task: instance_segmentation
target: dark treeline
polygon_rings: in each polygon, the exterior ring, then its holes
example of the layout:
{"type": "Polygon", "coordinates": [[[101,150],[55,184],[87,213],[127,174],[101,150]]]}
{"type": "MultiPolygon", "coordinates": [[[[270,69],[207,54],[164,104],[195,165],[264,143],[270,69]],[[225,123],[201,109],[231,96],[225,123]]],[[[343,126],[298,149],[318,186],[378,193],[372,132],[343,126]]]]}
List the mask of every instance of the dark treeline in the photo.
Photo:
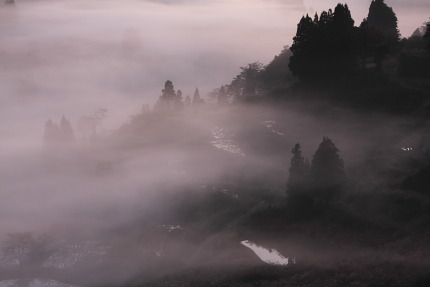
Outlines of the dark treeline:
{"type": "Polygon", "coordinates": [[[339,198],[341,194],[346,188],[347,179],[345,174],[343,161],[339,156],[339,152],[334,143],[328,137],[324,137],[313,157],[311,164],[302,156],[302,152],[299,144],[296,144],[292,150],[293,156],[291,160],[291,166],[289,169],[289,177],[287,183],[287,194],[289,197],[288,204],[290,209],[312,209],[315,204],[327,204],[339,198]]]}
{"type": "Polygon", "coordinates": [[[370,5],[368,16],[356,26],[347,4],[339,4],[332,10],[324,11],[319,14],[303,16],[297,26],[297,31],[291,47],[287,47],[266,66],[256,62],[241,68],[242,72],[234,78],[230,84],[226,86],[227,96],[235,100],[250,101],[257,101],[277,99],[290,100],[299,99],[303,101],[328,101],[334,105],[359,109],[365,111],[382,111],[392,113],[407,113],[421,111],[428,101],[429,88],[427,84],[430,68],[430,50],[429,23],[425,23],[408,38],[401,38],[398,28],[398,22],[395,12],[382,0],[373,0],[370,5]]]}

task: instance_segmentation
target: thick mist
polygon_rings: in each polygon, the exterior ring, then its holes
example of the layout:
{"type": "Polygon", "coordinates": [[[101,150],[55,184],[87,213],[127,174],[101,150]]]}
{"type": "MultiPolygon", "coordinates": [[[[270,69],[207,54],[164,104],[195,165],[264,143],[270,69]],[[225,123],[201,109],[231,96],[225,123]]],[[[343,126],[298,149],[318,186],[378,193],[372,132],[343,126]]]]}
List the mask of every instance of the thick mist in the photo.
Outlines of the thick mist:
{"type": "MultiPolygon", "coordinates": [[[[284,218],[275,213],[285,202],[292,148],[299,142],[305,159],[311,161],[323,138],[329,136],[338,148],[353,190],[370,190],[380,184],[380,178],[371,178],[367,161],[380,155],[382,166],[391,164],[390,159],[409,158],[422,139],[424,128],[416,128],[411,118],[374,112],[356,114],[321,101],[310,104],[293,101],[279,105],[238,103],[221,105],[207,95],[213,89],[230,82],[245,64],[257,61],[268,63],[294,35],[297,22],[304,12],[320,9],[316,1],[156,1],[26,1],[16,1],[17,9],[0,11],[0,241],[25,232],[33,232],[35,243],[44,233],[55,241],[55,247],[43,266],[46,277],[85,286],[96,286],[142,280],[200,267],[261,266],[258,257],[240,244],[259,247],[254,240],[279,248],[283,262],[317,263],[319,267],[330,261],[332,256],[344,259],[365,249],[360,246],[353,250],[335,250],[336,240],[328,251],[308,238],[309,242],[300,237],[300,228],[284,242],[266,230],[266,218],[275,218],[275,224],[284,218]],[[205,104],[194,103],[174,111],[161,109],[159,100],[167,80],[173,81],[175,91],[182,90],[182,98],[193,97],[197,86],[205,104]],[[48,126],[59,132],[67,118],[74,135],[67,140],[47,136],[48,126]],[[96,122],[87,122],[98,113],[104,115],[96,122]]],[[[7,268],[20,265],[16,259],[1,259],[2,277],[13,277],[7,268]]],[[[31,277],[40,270],[30,264],[15,273],[31,277]]]]}
{"type": "MultiPolygon", "coordinates": [[[[228,4],[222,2],[198,3],[185,1],[181,4],[152,1],[16,1],[17,9],[2,9],[0,20],[0,84],[1,88],[0,127],[2,167],[2,191],[7,199],[3,202],[5,215],[14,212],[18,216],[3,216],[2,233],[39,228],[39,224],[47,227],[58,219],[58,213],[64,214],[64,218],[76,218],[74,208],[82,202],[92,202],[103,194],[107,205],[115,205],[118,200],[133,201],[133,194],[140,188],[143,175],[153,179],[155,175],[129,174],[130,170],[125,170],[126,177],[118,181],[111,176],[104,178],[92,177],[91,168],[106,160],[99,153],[101,148],[90,148],[80,156],[69,155],[79,164],[70,167],[66,159],[59,169],[40,166],[47,151],[43,144],[44,126],[48,118],[58,124],[63,115],[70,120],[76,139],[72,154],[84,146],[82,135],[77,128],[79,119],[92,115],[99,108],[107,108],[107,115],[99,129],[107,134],[129,121],[131,115],[140,113],[144,104],[154,105],[161,93],[165,80],[171,79],[184,95],[192,95],[197,85],[203,94],[229,80],[242,64],[259,59],[266,61],[284,45],[285,13],[297,13],[301,8],[294,3],[290,5],[274,3],[265,4],[260,1],[228,4]],[[116,193],[119,189],[132,192],[113,199],[107,194],[116,193]],[[139,177],[139,184],[133,187],[130,177],[139,177]],[[254,44],[258,35],[259,45],[254,44]],[[264,19],[271,19],[271,25],[264,19]]],[[[106,161],[123,161],[122,155],[110,156],[106,161]]],[[[158,154],[151,153],[155,162],[158,154]]],[[[94,212],[99,208],[87,207],[94,212]]]]}
{"type": "Polygon", "coordinates": [[[295,22],[297,17],[286,20],[285,13],[295,15],[300,7],[292,5],[265,4],[259,1],[229,4],[218,2],[197,4],[190,2],[168,5],[154,1],[16,1],[16,11],[2,11],[0,60],[1,68],[2,105],[1,116],[3,145],[15,147],[28,143],[29,147],[37,145],[43,132],[42,127],[47,119],[58,120],[64,115],[76,123],[80,117],[91,115],[97,108],[108,108],[109,116],[106,120],[106,129],[114,129],[127,120],[130,114],[138,113],[142,104],[154,104],[160,93],[165,80],[170,78],[185,95],[191,94],[197,86],[204,94],[230,80],[244,63],[256,61],[269,61],[271,56],[279,51],[285,43],[284,29],[289,25],[290,34],[294,34],[294,25],[287,24],[295,22]],[[21,120],[15,118],[18,113],[21,120]],[[259,40],[255,46],[257,36],[259,40]]]}

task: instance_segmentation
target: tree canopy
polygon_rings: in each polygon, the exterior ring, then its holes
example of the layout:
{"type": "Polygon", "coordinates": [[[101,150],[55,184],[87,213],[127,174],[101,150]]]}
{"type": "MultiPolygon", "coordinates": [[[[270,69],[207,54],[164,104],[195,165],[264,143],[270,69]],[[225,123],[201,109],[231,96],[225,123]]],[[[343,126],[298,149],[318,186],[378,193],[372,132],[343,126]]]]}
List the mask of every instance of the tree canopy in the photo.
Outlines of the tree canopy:
{"type": "Polygon", "coordinates": [[[324,137],[313,157],[310,174],[315,193],[316,198],[324,202],[328,202],[339,195],[345,187],[346,177],[344,169],[344,163],[339,155],[339,151],[330,138],[324,137]]]}
{"type": "Polygon", "coordinates": [[[309,171],[310,167],[309,163],[302,155],[301,147],[298,142],[294,147],[291,152],[293,156],[291,160],[291,164],[289,170],[289,177],[287,183],[287,194],[290,196],[294,196],[299,193],[305,192],[304,190],[309,180],[309,171]]]}
{"type": "Polygon", "coordinates": [[[167,80],[164,85],[164,89],[162,89],[162,93],[155,107],[155,110],[160,111],[178,111],[182,110],[185,106],[183,102],[181,90],[175,91],[174,86],[172,81],[168,80],[167,80]]]}
{"type": "Polygon", "coordinates": [[[398,21],[397,17],[392,8],[387,5],[383,0],[373,0],[370,5],[367,20],[368,24],[371,29],[375,29],[377,32],[381,33],[384,38],[384,42],[390,45],[394,44],[398,42],[400,38],[400,33],[398,27],[398,21]]]}
{"type": "Polygon", "coordinates": [[[293,44],[290,48],[293,54],[291,57],[289,66],[293,74],[303,79],[312,79],[330,76],[330,75],[348,73],[352,71],[356,68],[354,40],[354,22],[348,7],[346,4],[338,4],[333,13],[332,10],[324,11],[318,16],[317,13],[313,19],[308,15],[302,17],[297,27],[296,35],[293,39],[293,44]]]}

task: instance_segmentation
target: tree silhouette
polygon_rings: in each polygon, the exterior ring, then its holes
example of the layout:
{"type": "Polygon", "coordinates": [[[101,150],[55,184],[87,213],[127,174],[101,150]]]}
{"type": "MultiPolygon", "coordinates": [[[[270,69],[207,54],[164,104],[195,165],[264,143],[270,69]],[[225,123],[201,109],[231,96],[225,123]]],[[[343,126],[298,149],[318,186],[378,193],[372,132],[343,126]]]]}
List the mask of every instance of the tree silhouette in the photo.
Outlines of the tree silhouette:
{"type": "Polygon", "coordinates": [[[354,20],[352,19],[350,11],[347,5],[338,4],[335,8],[332,23],[332,28],[330,40],[332,42],[330,54],[332,62],[331,68],[334,69],[333,73],[343,72],[349,72],[355,69],[355,59],[356,57],[354,43],[354,20]]]}
{"type": "Polygon", "coordinates": [[[251,97],[256,95],[257,93],[258,77],[259,73],[262,69],[262,64],[258,62],[253,62],[255,63],[248,64],[248,66],[244,68],[242,68],[241,67],[244,78],[243,96],[247,97],[251,97]]]}
{"type": "Polygon", "coordinates": [[[162,89],[162,95],[160,96],[158,101],[155,107],[155,110],[167,112],[165,111],[178,111],[183,109],[184,108],[184,104],[182,100],[182,93],[179,89],[178,92],[175,92],[174,87],[172,81],[168,80],[167,80],[164,85],[164,89],[162,89]]]}
{"type": "Polygon", "coordinates": [[[60,121],[60,125],[58,125],[50,119],[46,122],[44,134],[43,138],[46,145],[60,145],[70,143],[74,140],[74,133],[71,125],[69,121],[63,116],[60,121]]]}
{"type": "Polygon", "coordinates": [[[370,49],[369,43],[370,39],[369,27],[367,19],[363,19],[358,29],[357,37],[358,41],[357,49],[357,53],[360,61],[361,69],[365,71],[367,63],[367,57],[368,59],[370,53],[369,49],[370,49]]]}
{"type": "Polygon", "coordinates": [[[297,26],[297,30],[296,35],[293,39],[293,44],[290,49],[293,54],[290,59],[289,67],[293,73],[293,74],[302,78],[308,78],[314,76],[315,72],[314,67],[316,55],[316,49],[318,28],[317,24],[307,15],[303,16],[297,26]]]}
{"type": "Polygon", "coordinates": [[[400,41],[400,35],[397,24],[398,22],[397,17],[392,8],[387,5],[383,0],[372,0],[369,9],[368,16],[366,20],[367,24],[367,36],[369,48],[369,51],[373,57],[373,60],[377,67],[381,69],[383,60],[394,46],[400,41]]]}
{"type": "Polygon", "coordinates": [[[294,147],[291,152],[292,152],[293,156],[291,160],[291,164],[289,170],[289,175],[287,183],[287,195],[290,197],[300,196],[300,194],[305,194],[306,190],[309,185],[309,176],[310,166],[308,161],[303,158],[301,148],[298,142],[294,147]]]}
{"type": "Polygon", "coordinates": [[[426,22],[420,27],[415,30],[411,37],[402,41],[402,52],[398,58],[398,68],[397,70],[398,74],[404,77],[429,77],[430,75],[430,22],[426,22]]]}
{"type": "Polygon", "coordinates": [[[290,59],[289,66],[294,75],[306,80],[323,78],[329,76],[347,73],[354,71],[356,67],[356,48],[354,45],[354,23],[347,5],[338,4],[335,9],[334,13],[330,10],[322,12],[319,18],[316,14],[313,20],[306,14],[300,21],[297,27],[296,36],[293,38],[294,42],[290,49],[293,54],[290,59]]]}
{"type": "Polygon", "coordinates": [[[260,73],[262,70],[263,66],[260,62],[251,63],[244,67],[240,67],[241,71],[232,81],[228,87],[227,93],[233,96],[235,100],[240,100],[245,99],[248,97],[252,97],[258,94],[259,86],[260,85],[259,80],[260,73]]]}
{"type": "Polygon", "coordinates": [[[162,89],[162,94],[159,99],[158,104],[158,109],[164,111],[168,111],[172,109],[173,102],[176,96],[176,94],[172,81],[168,80],[167,80],[164,85],[164,89],[162,89]]]}
{"type": "Polygon", "coordinates": [[[182,100],[182,91],[180,90],[178,90],[175,97],[174,98],[173,102],[174,106],[174,110],[183,110],[185,106],[182,100]]]}
{"type": "Polygon", "coordinates": [[[221,86],[221,87],[218,92],[217,103],[219,105],[224,106],[228,104],[226,92],[226,90],[224,86],[221,86]]]}
{"type": "Polygon", "coordinates": [[[161,100],[166,101],[166,102],[170,101],[174,99],[176,95],[172,81],[168,80],[165,82],[165,86],[162,90],[161,100]]]}
{"type": "Polygon", "coordinates": [[[197,87],[196,87],[193,97],[192,102],[192,106],[198,106],[204,103],[205,102],[201,99],[199,91],[197,87]]]}
{"type": "Polygon", "coordinates": [[[346,181],[346,177],[344,169],[344,161],[339,157],[339,152],[332,140],[327,137],[324,137],[313,157],[310,172],[311,179],[313,184],[314,198],[325,203],[327,203],[339,196],[345,187],[346,181]]]}
{"type": "Polygon", "coordinates": [[[387,5],[383,0],[373,0],[370,5],[367,19],[369,27],[378,31],[382,34],[384,38],[384,42],[389,45],[392,45],[398,42],[400,38],[400,34],[397,26],[398,21],[397,17],[392,8],[387,5]]]}

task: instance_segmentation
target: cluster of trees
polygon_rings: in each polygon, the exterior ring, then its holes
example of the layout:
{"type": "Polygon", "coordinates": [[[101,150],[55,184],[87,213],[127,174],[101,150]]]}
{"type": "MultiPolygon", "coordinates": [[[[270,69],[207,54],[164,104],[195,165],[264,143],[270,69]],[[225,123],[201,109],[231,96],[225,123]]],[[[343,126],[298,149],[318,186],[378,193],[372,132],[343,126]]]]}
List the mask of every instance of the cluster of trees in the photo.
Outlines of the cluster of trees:
{"type": "Polygon", "coordinates": [[[217,88],[214,89],[207,94],[208,97],[219,106],[224,106],[229,104],[232,103],[235,97],[236,96],[231,93],[230,86],[228,85],[222,85],[221,87],[217,88]]]}
{"type": "Polygon", "coordinates": [[[359,69],[366,69],[370,59],[378,68],[382,68],[382,61],[386,55],[393,51],[399,42],[400,36],[397,24],[397,18],[393,10],[382,0],[373,0],[370,5],[368,17],[363,20],[359,27],[355,27],[349,8],[346,4],[338,4],[334,10],[323,11],[320,15],[316,14],[313,19],[308,15],[303,16],[297,27],[297,32],[291,47],[292,55],[289,66],[294,75],[305,80],[344,74],[349,74],[359,69]]]}
{"type": "Polygon", "coordinates": [[[347,4],[339,4],[332,10],[325,11],[312,17],[308,15],[302,17],[297,26],[297,31],[291,47],[287,47],[266,66],[256,62],[241,67],[241,72],[232,79],[231,83],[216,90],[212,93],[224,102],[273,100],[278,98],[293,99],[316,99],[313,95],[324,95],[325,99],[337,105],[351,106],[355,108],[380,110],[396,113],[414,112],[423,109],[427,101],[428,87],[421,78],[425,79],[430,75],[430,22],[425,23],[409,38],[401,38],[398,27],[398,19],[393,9],[386,4],[384,0],[371,0],[367,17],[356,27],[347,4]],[[420,78],[411,85],[407,82],[407,77],[420,78]],[[317,93],[308,91],[318,89],[317,93]]]}
{"type": "Polygon", "coordinates": [[[332,10],[322,12],[320,16],[316,15],[313,19],[307,15],[300,20],[291,50],[293,54],[290,60],[289,66],[293,73],[301,78],[311,78],[332,74],[336,71],[350,71],[354,65],[352,36],[354,23],[347,5],[338,4],[333,13],[332,10]]]}
{"type": "Polygon", "coordinates": [[[61,119],[59,125],[55,123],[50,119],[46,122],[45,126],[44,137],[44,143],[48,145],[59,144],[69,143],[73,142],[75,138],[73,130],[71,125],[69,121],[63,115],[61,119]]]}
{"type": "Polygon", "coordinates": [[[223,106],[229,104],[228,98],[227,95],[227,91],[224,85],[222,85],[218,91],[217,94],[217,104],[223,106]]]}
{"type": "Polygon", "coordinates": [[[259,83],[259,74],[263,68],[262,64],[258,62],[254,62],[244,67],[241,67],[241,71],[232,81],[230,85],[228,85],[227,93],[234,96],[236,100],[240,100],[240,99],[252,97],[258,95],[261,91],[259,83]]]}
{"type": "Polygon", "coordinates": [[[171,112],[184,110],[185,108],[196,107],[200,106],[200,105],[204,104],[204,100],[200,96],[198,88],[196,88],[193,96],[192,101],[188,94],[183,101],[182,94],[182,90],[175,91],[172,81],[168,80],[165,83],[164,89],[162,89],[162,93],[157,102],[154,108],[155,111],[162,112],[171,112]]]}
{"type": "Polygon", "coordinates": [[[425,23],[420,27],[415,30],[411,37],[405,40],[403,44],[404,48],[399,58],[399,72],[401,76],[408,77],[430,77],[430,21],[425,23]]]}
{"type": "MultiPolygon", "coordinates": [[[[75,134],[73,130],[72,126],[69,120],[63,115],[59,124],[55,123],[50,119],[46,122],[43,137],[45,145],[50,146],[63,146],[75,142],[75,134]]],[[[104,132],[103,123],[104,119],[107,118],[107,109],[103,108],[99,108],[90,116],[84,116],[79,119],[77,123],[77,129],[81,136],[85,140],[93,137],[99,132],[104,132]]]]}
{"type": "Polygon", "coordinates": [[[272,61],[269,64],[265,65],[259,62],[254,62],[239,68],[241,69],[240,73],[233,78],[230,84],[221,86],[220,88],[215,89],[212,93],[217,99],[218,104],[223,105],[234,102],[243,101],[250,101],[269,95],[273,95],[273,91],[277,91],[284,88],[292,78],[292,74],[288,66],[289,60],[292,54],[288,46],[285,46],[279,55],[276,55],[272,61]]]}
{"type": "Polygon", "coordinates": [[[287,183],[287,193],[289,202],[298,207],[305,205],[310,206],[314,203],[320,203],[327,204],[337,199],[345,189],[347,181],[343,161],[339,155],[339,151],[330,138],[324,137],[313,157],[311,164],[302,155],[301,147],[298,142],[292,150],[293,156],[291,160],[291,165],[289,169],[289,177],[287,183]]]}
{"type": "Polygon", "coordinates": [[[184,107],[184,103],[182,98],[182,94],[181,90],[175,91],[172,81],[168,80],[165,82],[165,86],[163,90],[162,88],[162,95],[160,96],[156,106],[157,111],[158,110],[162,110],[171,111],[182,110],[184,107]]]}
{"type": "Polygon", "coordinates": [[[107,118],[107,112],[108,110],[104,108],[100,108],[96,110],[95,110],[92,116],[84,116],[79,119],[77,124],[77,128],[81,135],[83,139],[87,139],[95,136],[98,130],[102,132],[104,131],[103,125],[103,121],[107,118]]]}

